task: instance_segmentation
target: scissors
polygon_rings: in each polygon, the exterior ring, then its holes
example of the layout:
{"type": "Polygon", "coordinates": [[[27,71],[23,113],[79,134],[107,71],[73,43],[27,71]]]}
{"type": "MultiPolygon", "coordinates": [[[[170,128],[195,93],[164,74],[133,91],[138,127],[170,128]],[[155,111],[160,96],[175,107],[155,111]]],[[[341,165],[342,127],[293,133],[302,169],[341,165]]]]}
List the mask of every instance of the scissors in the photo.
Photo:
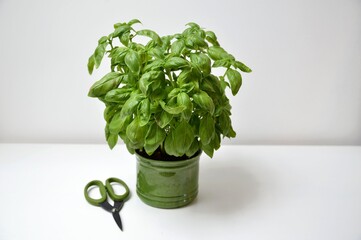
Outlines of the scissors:
{"type": "Polygon", "coordinates": [[[95,180],[91,181],[85,186],[84,191],[84,195],[87,201],[91,204],[95,206],[99,206],[108,212],[112,213],[113,217],[119,228],[123,231],[122,222],[120,216],[120,212],[123,206],[125,201],[128,197],[130,192],[128,187],[126,183],[121,180],[117,178],[108,178],[105,183],[105,186],[100,180],[95,180]],[[90,198],[88,189],[93,186],[97,186],[99,189],[101,197],[98,199],[90,198]],[[121,184],[125,189],[125,193],[121,195],[117,195],[114,190],[111,184],[113,182],[121,184]],[[115,202],[113,207],[107,200],[107,194],[115,202]]]}

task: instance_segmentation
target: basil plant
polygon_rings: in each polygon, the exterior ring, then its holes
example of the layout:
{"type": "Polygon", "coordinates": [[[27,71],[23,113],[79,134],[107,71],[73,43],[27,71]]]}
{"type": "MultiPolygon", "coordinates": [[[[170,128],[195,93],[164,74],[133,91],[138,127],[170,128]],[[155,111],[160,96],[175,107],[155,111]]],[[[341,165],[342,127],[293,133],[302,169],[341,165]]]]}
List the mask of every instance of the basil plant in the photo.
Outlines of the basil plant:
{"type": "Polygon", "coordinates": [[[221,137],[235,138],[236,134],[232,127],[231,120],[231,106],[225,92],[226,87],[230,88],[232,94],[236,95],[242,84],[241,72],[251,72],[250,68],[236,59],[221,47],[214,32],[205,30],[195,23],[188,23],[186,29],[181,33],[160,37],[156,32],[146,29],[136,31],[133,27],[139,20],[135,19],[125,23],[118,23],[114,25],[114,31],[107,36],[101,37],[98,41],[98,45],[88,61],[88,70],[91,75],[94,68],[98,68],[105,55],[109,56],[111,71],[91,86],[88,96],[97,98],[105,104],[104,118],[106,122],[105,134],[108,145],[112,149],[121,137],[130,153],[134,154],[135,150],[151,155],[163,156],[190,157],[202,150],[210,157],[220,147],[221,137]],[[222,76],[212,75],[212,69],[221,67],[225,70],[222,76]],[[136,41],[138,35],[149,41],[145,45],[136,41]]]}

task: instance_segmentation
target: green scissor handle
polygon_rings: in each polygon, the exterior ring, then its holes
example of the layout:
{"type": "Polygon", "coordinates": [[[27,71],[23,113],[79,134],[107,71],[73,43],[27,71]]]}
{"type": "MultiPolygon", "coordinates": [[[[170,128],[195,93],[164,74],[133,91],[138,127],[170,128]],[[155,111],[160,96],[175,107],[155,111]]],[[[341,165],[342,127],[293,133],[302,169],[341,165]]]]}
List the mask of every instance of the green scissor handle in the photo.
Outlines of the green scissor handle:
{"type": "Polygon", "coordinates": [[[108,178],[105,185],[106,187],[106,189],[111,199],[112,199],[115,201],[120,201],[124,200],[129,196],[129,192],[130,192],[128,187],[126,183],[123,181],[117,178],[108,178]],[[121,184],[125,189],[125,193],[121,195],[117,195],[114,191],[113,187],[112,187],[111,183],[112,183],[115,182],[121,184]]]}
{"type": "Polygon", "coordinates": [[[84,189],[84,195],[87,201],[91,204],[95,206],[99,206],[102,203],[106,201],[107,197],[107,192],[106,188],[102,182],[98,180],[93,180],[86,185],[84,189]],[[97,199],[94,199],[89,196],[88,189],[92,186],[98,186],[100,191],[101,198],[97,199]]]}
{"type": "Polygon", "coordinates": [[[128,187],[126,183],[121,180],[117,178],[107,178],[105,186],[101,181],[97,180],[94,180],[90,182],[85,186],[84,191],[84,195],[87,201],[91,204],[95,206],[98,206],[107,200],[107,194],[108,193],[111,199],[115,201],[120,201],[124,200],[128,197],[130,192],[128,187]],[[95,186],[99,187],[100,195],[102,196],[98,199],[90,198],[88,190],[91,186],[95,186]],[[114,190],[111,184],[111,183],[115,182],[121,184],[125,189],[125,193],[121,195],[117,195],[114,190]]]}

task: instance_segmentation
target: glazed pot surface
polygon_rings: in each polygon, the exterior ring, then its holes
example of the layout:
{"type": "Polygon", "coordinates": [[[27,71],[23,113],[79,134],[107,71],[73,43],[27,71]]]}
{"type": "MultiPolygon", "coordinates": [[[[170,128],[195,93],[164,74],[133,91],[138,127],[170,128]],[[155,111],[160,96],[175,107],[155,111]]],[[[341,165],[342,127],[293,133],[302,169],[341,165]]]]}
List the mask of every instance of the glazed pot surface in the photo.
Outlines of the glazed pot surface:
{"type": "Polygon", "coordinates": [[[149,159],[136,153],[137,165],[137,185],[136,187],[139,198],[145,203],[151,206],[161,208],[178,208],[189,204],[195,199],[198,193],[198,181],[200,152],[199,154],[192,158],[184,160],[174,161],[164,161],[149,159]]]}

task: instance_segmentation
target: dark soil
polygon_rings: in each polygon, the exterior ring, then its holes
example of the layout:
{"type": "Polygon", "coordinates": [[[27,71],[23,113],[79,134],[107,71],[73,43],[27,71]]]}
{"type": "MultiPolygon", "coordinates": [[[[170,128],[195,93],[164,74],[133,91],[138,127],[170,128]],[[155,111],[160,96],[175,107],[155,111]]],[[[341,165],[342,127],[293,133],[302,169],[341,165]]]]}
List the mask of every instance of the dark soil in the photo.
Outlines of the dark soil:
{"type": "Polygon", "coordinates": [[[198,152],[196,152],[193,156],[189,157],[185,155],[178,157],[169,155],[164,152],[163,153],[159,147],[150,157],[143,149],[137,150],[136,151],[139,155],[143,156],[143,157],[155,160],[166,161],[178,161],[183,160],[190,159],[194,157],[200,153],[198,152]]]}

